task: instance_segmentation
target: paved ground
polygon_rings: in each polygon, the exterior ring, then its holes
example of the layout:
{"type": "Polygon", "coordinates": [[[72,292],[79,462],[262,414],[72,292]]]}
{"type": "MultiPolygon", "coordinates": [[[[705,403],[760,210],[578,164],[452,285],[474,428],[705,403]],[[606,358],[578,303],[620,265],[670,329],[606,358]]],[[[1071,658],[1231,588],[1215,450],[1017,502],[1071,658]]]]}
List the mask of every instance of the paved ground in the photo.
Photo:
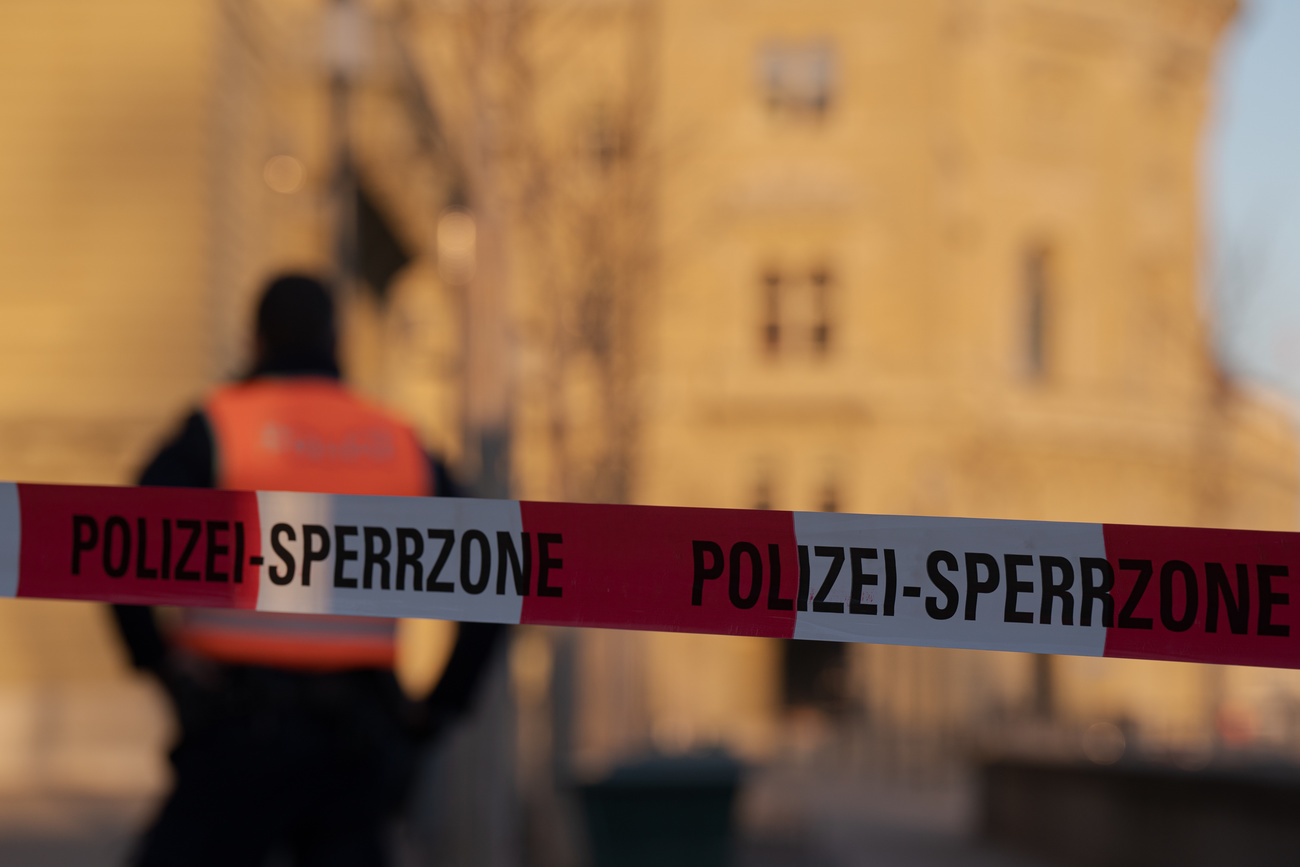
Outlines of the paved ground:
{"type": "Polygon", "coordinates": [[[839,835],[831,839],[820,838],[796,840],[748,840],[740,848],[737,867],[871,867],[1047,867],[1041,863],[985,846],[961,835],[864,825],[851,834],[839,835]]]}
{"type": "MultiPolygon", "coordinates": [[[[810,769],[789,768],[765,771],[752,777],[739,807],[743,831],[735,867],[989,867],[1047,867],[1043,864],[980,844],[972,835],[974,803],[968,782],[959,776],[915,787],[849,777],[838,779],[827,773],[811,773],[810,769]]],[[[140,797],[115,799],[50,794],[0,797],[0,864],[27,867],[110,867],[124,863],[136,833],[154,809],[152,800],[140,797]]],[[[422,867],[420,858],[407,852],[402,867],[422,867]]]]}
{"type": "Polygon", "coordinates": [[[907,784],[807,768],[791,767],[770,769],[751,782],[740,807],[744,833],[739,854],[739,867],[921,867],[1044,867],[1042,863],[988,846],[975,838],[976,804],[970,778],[954,772],[922,783],[907,784]]]}
{"type": "Polygon", "coordinates": [[[0,864],[27,867],[88,867],[125,864],[136,829],[144,822],[151,809],[151,803],[143,799],[117,799],[47,795],[0,797],[0,864]]]}

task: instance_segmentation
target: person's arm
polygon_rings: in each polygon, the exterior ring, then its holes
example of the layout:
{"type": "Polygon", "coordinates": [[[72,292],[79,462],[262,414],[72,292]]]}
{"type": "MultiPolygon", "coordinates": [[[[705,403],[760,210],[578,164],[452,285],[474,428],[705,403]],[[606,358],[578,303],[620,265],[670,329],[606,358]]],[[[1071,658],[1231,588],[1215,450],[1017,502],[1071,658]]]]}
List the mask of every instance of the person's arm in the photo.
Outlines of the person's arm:
{"type": "MultiPolygon", "coordinates": [[[[422,703],[426,734],[435,734],[442,726],[466,713],[475,699],[486,669],[498,647],[504,643],[507,627],[497,624],[461,623],[457,627],[457,639],[443,673],[435,687],[422,703]]],[[[429,461],[436,495],[442,497],[464,497],[466,492],[440,460],[430,456],[429,461]]]]}
{"type": "Polygon", "coordinates": [[[467,496],[466,492],[442,461],[429,455],[428,460],[430,477],[433,481],[434,495],[441,497],[449,497],[458,498],[467,496]]]}
{"type": "Polygon", "coordinates": [[[445,669],[436,686],[419,706],[421,722],[418,728],[425,737],[435,736],[449,723],[462,716],[470,710],[479,690],[488,666],[499,646],[503,645],[508,627],[498,624],[460,623],[456,642],[445,669]]]}
{"type": "MultiPolygon", "coordinates": [[[[199,412],[194,412],[185,420],[176,436],[166,442],[141,473],[137,483],[142,486],[156,486],[214,488],[212,437],[205,417],[199,412]]],[[[135,668],[157,672],[165,661],[167,654],[167,644],[157,624],[152,608],[138,605],[112,605],[112,612],[118,631],[126,647],[132,664],[135,668]]]]}
{"type": "Polygon", "coordinates": [[[151,607],[136,605],[113,604],[111,610],[118,632],[127,650],[132,666],[137,669],[157,672],[165,660],[167,653],[167,643],[163,638],[151,607]]]}
{"type": "Polygon", "coordinates": [[[138,484],[142,486],[213,488],[215,483],[213,438],[205,414],[196,411],[186,418],[177,434],[164,444],[140,474],[138,484]]]}

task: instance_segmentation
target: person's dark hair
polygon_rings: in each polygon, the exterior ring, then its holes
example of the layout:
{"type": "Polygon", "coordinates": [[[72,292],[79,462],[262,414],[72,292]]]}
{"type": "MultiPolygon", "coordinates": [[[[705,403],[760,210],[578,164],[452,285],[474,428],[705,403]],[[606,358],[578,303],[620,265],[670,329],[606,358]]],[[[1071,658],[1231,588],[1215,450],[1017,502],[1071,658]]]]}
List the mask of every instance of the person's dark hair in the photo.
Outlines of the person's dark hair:
{"type": "Polygon", "coordinates": [[[309,371],[336,373],[334,304],[329,291],[318,279],[302,274],[286,274],[273,279],[265,289],[258,307],[256,325],[260,354],[255,373],[309,371]]]}

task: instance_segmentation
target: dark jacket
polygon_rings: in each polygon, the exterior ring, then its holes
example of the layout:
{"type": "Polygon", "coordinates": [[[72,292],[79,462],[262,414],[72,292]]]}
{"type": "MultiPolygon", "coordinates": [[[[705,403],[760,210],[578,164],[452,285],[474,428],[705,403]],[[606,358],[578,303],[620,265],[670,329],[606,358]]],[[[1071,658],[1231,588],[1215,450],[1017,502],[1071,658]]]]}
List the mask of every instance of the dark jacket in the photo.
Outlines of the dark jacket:
{"type": "MultiPolygon", "coordinates": [[[[477,685],[496,645],[505,631],[501,625],[464,623],[459,625],[457,642],[437,687],[421,702],[425,729],[429,729],[464,712],[470,705],[477,685]]],[[[138,483],[143,486],[215,488],[214,457],[216,445],[206,415],[199,409],[185,419],[177,434],[165,443],[143,470],[138,483]]],[[[164,676],[169,647],[150,607],[114,605],[114,618],[134,666],[164,676]]],[[[338,375],[337,367],[316,366],[261,368],[251,376],[338,375]]],[[[439,496],[463,496],[462,492],[441,462],[430,457],[432,478],[439,496]]]]}

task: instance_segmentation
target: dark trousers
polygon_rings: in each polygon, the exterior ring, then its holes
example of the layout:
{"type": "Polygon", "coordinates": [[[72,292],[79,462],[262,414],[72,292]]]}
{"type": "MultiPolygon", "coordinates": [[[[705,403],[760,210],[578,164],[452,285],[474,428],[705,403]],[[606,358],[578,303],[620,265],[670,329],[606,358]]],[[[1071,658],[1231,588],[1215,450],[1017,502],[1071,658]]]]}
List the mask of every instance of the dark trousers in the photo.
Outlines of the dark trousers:
{"type": "Polygon", "coordinates": [[[299,867],[381,867],[388,863],[387,830],[408,786],[414,766],[415,748],[402,723],[403,697],[391,672],[369,670],[332,674],[308,674],[247,667],[225,668],[219,689],[201,688],[192,683],[168,684],[181,720],[182,738],[172,754],[176,785],[143,840],[135,863],[143,867],[166,865],[216,865],[262,867],[273,854],[299,867]]]}

